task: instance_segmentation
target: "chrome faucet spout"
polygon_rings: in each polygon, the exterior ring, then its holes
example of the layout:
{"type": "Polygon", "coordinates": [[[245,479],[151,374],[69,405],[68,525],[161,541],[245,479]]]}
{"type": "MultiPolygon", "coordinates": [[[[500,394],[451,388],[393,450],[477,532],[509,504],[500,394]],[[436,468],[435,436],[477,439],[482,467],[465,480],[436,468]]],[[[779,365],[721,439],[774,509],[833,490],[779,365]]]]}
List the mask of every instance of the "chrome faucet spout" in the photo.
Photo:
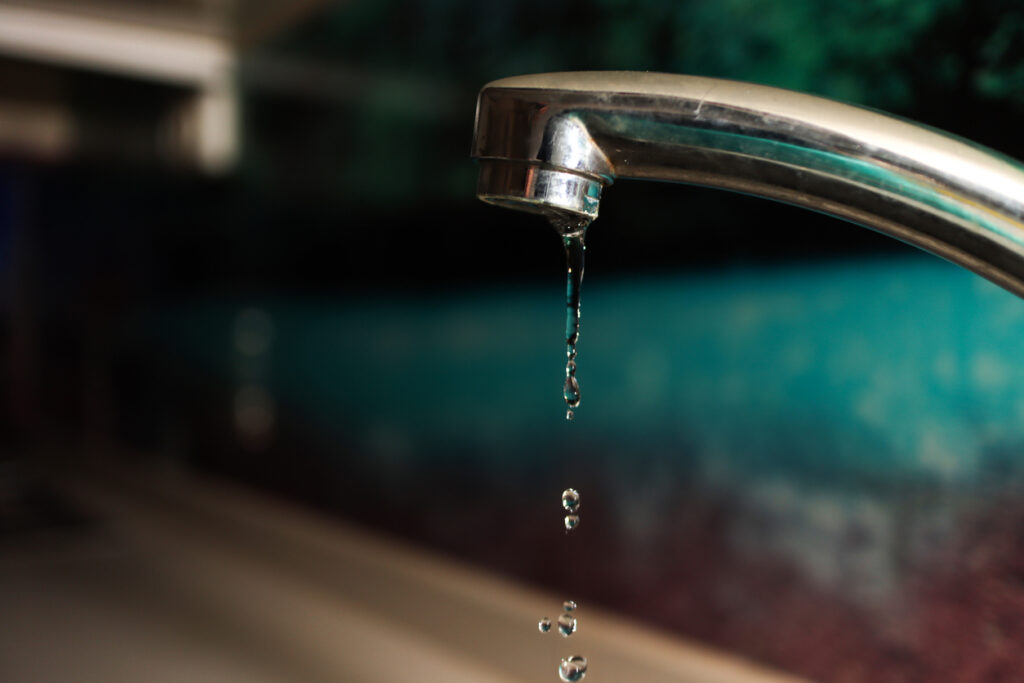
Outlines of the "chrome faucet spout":
{"type": "Polygon", "coordinates": [[[602,189],[620,178],[673,181],[726,189],[790,203],[842,218],[900,239],[959,264],[1024,297],[1024,166],[992,151],[935,130],[877,112],[795,92],[724,80],[653,73],[611,72],[571,72],[514,77],[491,82],[480,91],[472,155],[480,161],[478,196],[486,202],[547,215],[566,222],[596,218],[602,189]]]}

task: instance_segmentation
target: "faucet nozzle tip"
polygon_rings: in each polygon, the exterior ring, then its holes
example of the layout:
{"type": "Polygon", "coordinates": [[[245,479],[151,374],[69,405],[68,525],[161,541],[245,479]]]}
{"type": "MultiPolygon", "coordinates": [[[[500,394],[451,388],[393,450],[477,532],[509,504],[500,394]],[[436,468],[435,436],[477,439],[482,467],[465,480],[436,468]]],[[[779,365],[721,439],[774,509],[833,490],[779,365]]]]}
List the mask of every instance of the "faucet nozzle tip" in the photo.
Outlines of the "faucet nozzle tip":
{"type": "Polygon", "coordinates": [[[602,183],[594,178],[578,173],[550,168],[534,163],[493,159],[481,159],[477,193],[478,197],[485,202],[517,210],[540,214],[553,218],[585,219],[592,220],[597,217],[602,183]]]}

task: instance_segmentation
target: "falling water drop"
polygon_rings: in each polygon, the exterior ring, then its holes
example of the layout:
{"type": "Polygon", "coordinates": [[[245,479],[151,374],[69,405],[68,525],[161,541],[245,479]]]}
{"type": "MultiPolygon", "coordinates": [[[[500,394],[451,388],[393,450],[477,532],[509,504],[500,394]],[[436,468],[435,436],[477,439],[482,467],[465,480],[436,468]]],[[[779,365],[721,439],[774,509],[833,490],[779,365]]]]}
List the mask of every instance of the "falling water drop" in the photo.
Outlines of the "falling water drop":
{"type": "Polygon", "coordinates": [[[564,524],[566,532],[572,531],[578,526],[580,519],[578,515],[570,514],[565,516],[564,520],[564,524]]]}
{"type": "Polygon", "coordinates": [[[577,603],[572,600],[566,600],[563,604],[563,609],[568,612],[574,611],[577,607],[577,603]]]}
{"type": "Polygon", "coordinates": [[[546,633],[550,631],[552,624],[551,619],[547,617],[543,617],[538,623],[538,630],[542,633],[546,633]]]}
{"type": "Polygon", "coordinates": [[[566,411],[566,420],[569,421],[573,421],[575,416],[574,410],[570,409],[566,411]]]}
{"type": "Polygon", "coordinates": [[[564,509],[570,513],[574,513],[579,509],[581,501],[580,493],[572,488],[568,488],[563,491],[561,498],[561,503],[564,509]]]}
{"type": "Polygon", "coordinates": [[[586,674],[587,668],[587,661],[585,657],[577,655],[562,659],[558,669],[561,680],[567,683],[573,683],[583,680],[586,674]]]}
{"type": "MultiPolygon", "coordinates": [[[[563,396],[567,405],[570,409],[574,409],[578,407],[581,399],[579,387],[578,383],[574,375],[567,375],[563,389],[563,396]]],[[[569,372],[568,367],[566,372],[569,372]]]]}
{"type": "Polygon", "coordinates": [[[562,614],[557,621],[559,633],[565,637],[568,637],[575,633],[577,628],[577,619],[571,614],[567,612],[562,614]]]}

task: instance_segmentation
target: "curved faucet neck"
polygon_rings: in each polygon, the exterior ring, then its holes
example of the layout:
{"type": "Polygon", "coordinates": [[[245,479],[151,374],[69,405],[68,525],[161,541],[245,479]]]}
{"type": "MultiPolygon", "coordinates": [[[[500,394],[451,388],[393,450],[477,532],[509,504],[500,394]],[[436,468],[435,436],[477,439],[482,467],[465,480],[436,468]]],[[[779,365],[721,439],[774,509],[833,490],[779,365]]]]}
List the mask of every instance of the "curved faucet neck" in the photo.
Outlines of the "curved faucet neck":
{"type": "Polygon", "coordinates": [[[945,257],[1024,297],[1024,170],[1015,162],[958,138],[884,114],[808,95],[768,87],[707,78],[630,72],[582,72],[523,76],[496,81],[484,87],[479,96],[473,156],[481,161],[478,195],[486,201],[513,208],[562,217],[596,218],[602,189],[619,178],[673,181],[732,190],[794,204],[852,221],[945,257]]]}

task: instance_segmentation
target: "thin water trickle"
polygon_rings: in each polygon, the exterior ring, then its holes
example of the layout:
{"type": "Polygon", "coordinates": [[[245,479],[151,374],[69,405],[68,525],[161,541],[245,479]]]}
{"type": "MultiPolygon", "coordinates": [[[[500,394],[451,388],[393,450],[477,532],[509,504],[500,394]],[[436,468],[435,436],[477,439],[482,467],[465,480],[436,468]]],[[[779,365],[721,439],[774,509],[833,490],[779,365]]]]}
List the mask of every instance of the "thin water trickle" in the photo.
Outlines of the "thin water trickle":
{"type": "Polygon", "coordinates": [[[567,683],[575,683],[582,680],[585,677],[587,669],[587,661],[584,656],[574,655],[561,660],[558,670],[561,680],[567,683]]]}
{"type": "Polygon", "coordinates": [[[567,223],[554,222],[555,227],[561,233],[566,253],[567,277],[566,302],[567,306],[566,325],[566,344],[567,352],[566,377],[563,389],[563,397],[569,409],[566,415],[567,420],[574,419],[574,410],[580,405],[581,395],[576,375],[576,346],[578,341],[580,328],[580,289],[584,271],[585,237],[586,228],[589,224],[589,220],[580,220],[574,223],[567,223]]]}

